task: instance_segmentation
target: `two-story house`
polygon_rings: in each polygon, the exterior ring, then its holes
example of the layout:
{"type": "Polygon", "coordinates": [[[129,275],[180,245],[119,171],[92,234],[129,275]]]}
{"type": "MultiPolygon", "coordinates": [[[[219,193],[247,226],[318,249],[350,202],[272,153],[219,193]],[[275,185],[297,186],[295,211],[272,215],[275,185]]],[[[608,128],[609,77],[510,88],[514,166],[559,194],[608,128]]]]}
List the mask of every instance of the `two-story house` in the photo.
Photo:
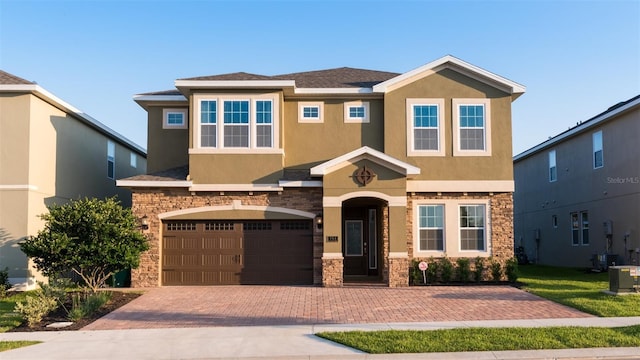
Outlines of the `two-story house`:
{"type": "Polygon", "coordinates": [[[82,112],[35,83],[0,70],[0,269],[9,268],[9,281],[20,289],[34,288],[36,280],[44,280],[17,245],[28,236],[35,235],[44,225],[39,216],[47,211],[47,206],[54,204],[62,205],[70,200],[86,197],[106,198],[117,195],[125,207],[131,205],[131,194],[129,190],[116,187],[116,179],[146,173],[146,152],[140,147],[88,115],[82,112]]]}
{"type": "Polygon", "coordinates": [[[515,238],[517,246],[522,246],[528,258],[537,263],[556,266],[589,267],[601,270],[614,263],[640,265],[640,160],[640,149],[637,144],[640,133],[640,95],[612,106],[605,111],[519,154],[514,157],[515,195],[515,238]]]}
{"type": "Polygon", "coordinates": [[[193,284],[318,284],[341,287],[345,281],[371,281],[395,287],[408,285],[410,260],[446,257],[491,257],[503,261],[513,256],[512,213],[513,169],[512,165],[511,102],[525,92],[524,86],[451,56],[446,56],[404,74],[349,68],[341,68],[270,76],[236,73],[175,80],[176,90],[139,94],[133,99],[148,112],[148,174],[118,181],[118,185],[132,189],[134,213],[147,220],[152,247],[143,257],[141,267],[132,272],[132,286],[151,286],[193,284]]]}

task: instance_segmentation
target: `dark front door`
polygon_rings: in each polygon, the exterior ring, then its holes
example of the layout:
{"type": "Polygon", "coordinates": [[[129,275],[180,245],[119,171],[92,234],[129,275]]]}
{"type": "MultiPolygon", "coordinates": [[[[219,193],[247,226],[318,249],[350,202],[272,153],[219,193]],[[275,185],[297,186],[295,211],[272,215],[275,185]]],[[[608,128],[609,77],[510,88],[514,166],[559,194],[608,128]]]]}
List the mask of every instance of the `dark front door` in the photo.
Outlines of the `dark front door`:
{"type": "Polygon", "coordinates": [[[349,276],[378,276],[378,219],[376,207],[358,206],[360,207],[345,207],[343,211],[343,235],[344,275],[349,276]]]}

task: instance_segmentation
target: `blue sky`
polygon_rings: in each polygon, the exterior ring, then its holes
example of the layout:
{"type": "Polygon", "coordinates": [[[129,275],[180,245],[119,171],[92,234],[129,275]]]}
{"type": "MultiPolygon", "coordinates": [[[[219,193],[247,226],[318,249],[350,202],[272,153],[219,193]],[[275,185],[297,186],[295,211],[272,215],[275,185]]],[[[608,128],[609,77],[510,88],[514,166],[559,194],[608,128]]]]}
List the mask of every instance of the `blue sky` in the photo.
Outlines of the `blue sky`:
{"type": "Polygon", "coordinates": [[[514,154],[521,152],[605,110],[616,103],[640,94],[640,1],[417,1],[144,1],[96,0],[92,1],[0,0],[0,69],[38,83],[44,88],[146,148],[146,113],[132,101],[132,96],[138,93],[172,89],[174,80],[178,78],[242,71],[267,75],[332,68],[344,66],[403,73],[449,54],[526,86],[528,91],[513,104],[513,130],[514,154]]]}

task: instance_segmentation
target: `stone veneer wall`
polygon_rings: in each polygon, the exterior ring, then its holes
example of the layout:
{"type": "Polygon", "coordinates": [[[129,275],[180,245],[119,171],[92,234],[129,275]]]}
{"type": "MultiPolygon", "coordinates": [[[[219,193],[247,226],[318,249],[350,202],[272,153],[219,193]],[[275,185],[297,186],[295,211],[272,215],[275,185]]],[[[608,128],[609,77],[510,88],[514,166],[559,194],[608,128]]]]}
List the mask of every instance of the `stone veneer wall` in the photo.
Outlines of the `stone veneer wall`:
{"type": "MultiPolygon", "coordinates": [[[[505,262],[514,256],[513,225],[513,194],[509,192],[507,193],[470,193],[466,194],[460,193],[422,193],[408,194],[407,217],[407,248],[410,260],[413,258],[413,233],[414,229],[413,222],[414,217],[413,213],[414,207],[413,203],[415,200],[434,199],[453,199],[457,200],[470,199],[489,199],[489,204],[491,231],[491,257],[502,264],[504,269],[505,262]]],[[[449,258],[452,262],[456,262],[456,258],[449,258]]],[[[416,258],[415,260],[421,261],[426,259],[416,258]]],[[[485,270],[485,275],[489,272],[485,270]]],[[[485,266],[489,265],[485,262],[485,266]]]]}
{"type": "Polygon", "coordinates": [[[389,282],[388,280],[389,287],[404,287],[409,286],[409,272],[410,262],[408,257],[401,258],[389,258],[389,282]]]}
{"type": "MultiPolygon", "coordinates": [[[[199,192],[193,195],[185,189],[133,189],[132,194],[132,209],[135,216],[139,218],[146,215],[149,223],[149,229],[145,231],[150,243],[150,249],[142,255],[139,268],[132,269],[131,276],[132,287],[156,287],[160,285],[161,220],[157,217],[163,213],[178,210],[210,206],[231,205],[234,200],[240,200],[242,205],[265,206],[280,207],[305,211],[316,214],[322,212],[322,190],[317,188],[309,189],[287,189],[281,192],[220,192],[199,192]]],[[[322,255],[323,251],[322,232],[314,229],[313,243],[314,284],[322,284],[322,255]]]]}
{"type": "Polygon", "coordinates": [[[322,259],[322,282],[323,286],[328,287],[343,287],[343,259],[333,258],[329,258],[327,259],[322,259]]]}

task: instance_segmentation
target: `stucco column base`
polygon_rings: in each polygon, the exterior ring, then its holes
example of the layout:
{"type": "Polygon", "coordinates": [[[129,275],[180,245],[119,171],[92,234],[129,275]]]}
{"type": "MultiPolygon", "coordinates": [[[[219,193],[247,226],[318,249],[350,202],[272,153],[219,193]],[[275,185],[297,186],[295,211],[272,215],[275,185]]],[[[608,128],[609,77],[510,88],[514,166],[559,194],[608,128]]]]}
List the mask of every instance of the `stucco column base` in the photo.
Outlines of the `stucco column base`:
{"type": "Polygon", "coordinates": [[[343,287],[343,258],[331,257],[322,257],[322,285],[325,287],[343,287]]]}
{"type": "Polygon", "coordinates": [[[409,286],[409,259],[407,254],[390,254],[389,259],[389,287],[405,287],[409,286]]]}

